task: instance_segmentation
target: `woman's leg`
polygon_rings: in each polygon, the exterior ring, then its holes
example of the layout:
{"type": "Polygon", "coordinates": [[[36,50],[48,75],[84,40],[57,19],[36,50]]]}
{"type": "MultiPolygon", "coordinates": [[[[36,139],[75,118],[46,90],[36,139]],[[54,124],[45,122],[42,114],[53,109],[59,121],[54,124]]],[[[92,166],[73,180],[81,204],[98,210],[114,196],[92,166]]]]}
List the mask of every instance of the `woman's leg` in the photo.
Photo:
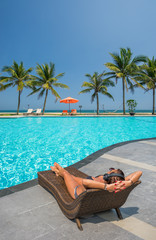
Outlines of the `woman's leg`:
{"type": "MultiPolygon", "coordinates": [[[[83,184],[82,182],[83,178],[73,176],[75,175],[70,174],[75,181],[80,185],[84,185],[83,184]]],[[[54,171],[55,172],[57,176],[62,176],[60,173],[59,169],[58,169],[56,164],[58,163],[55,163],[56,167],[54,166],[55,167],[51,167],[52,171],[54,171]]],[[[62,169],[67,172],[66,170],[59,165],[60,169],[62,170],[62,169]]]]}
{"type": "Polygon", "coordinates": [[[83,192],[87,190],[85,188],[82,184],[82,179],[80,178],[75,177],[69,173],[69,172],[62,168],[59,164],[55,163],[54,162],[54,167],[51,167],[52,171],[54,171],[55,172],[57,176],[59,176],[63,177],[67,188],[69,193],[70,193],[71,197],[75,199],[76,198],[75,193],[76,190],[76,194],[79,195],[83,192]]]}

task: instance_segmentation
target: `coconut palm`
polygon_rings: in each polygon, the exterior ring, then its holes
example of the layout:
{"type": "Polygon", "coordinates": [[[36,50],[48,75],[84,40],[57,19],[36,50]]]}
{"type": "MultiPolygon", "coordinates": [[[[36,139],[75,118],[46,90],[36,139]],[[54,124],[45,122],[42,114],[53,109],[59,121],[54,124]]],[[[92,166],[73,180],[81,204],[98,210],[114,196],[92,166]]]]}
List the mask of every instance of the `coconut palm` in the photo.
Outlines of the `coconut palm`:
{"type": "Polygon", "coordinates": [[[11,87],[17,86],[18,96],[18,101],[17,114],[19,113],[20,103],[21,98],[21,94],[24,88],[24,87],[28,87],[28,83],[31,78],[30,72],[32,71],[32,68],[30,68],[27,70],[24,68],[23,63],[24,62],[19,63],[21,64],[19,65],[14,61],[12,66],[4,66],[2,70],[2,72],[4,72],[8,73],[9,76],[1,76],[0,79],[1,86],[1,90],[3,90],[8,89],[6,88],[13,86],[11,87]]]}
{"type": "Polygon", "coordinates": [[[147,63],[142,65],[143,66],[140,66],[139,70],[140,70],[136,75],[135,79],[141,83],[139,84],[146,85],[147,87],[147,91],[150,90],[154,91],[153,92],[153,105],[152,114],[155,114],[155,96],[156,80],[156,59],[154,59],[154,57],[151,59],[147,58],[147,63]]]}
{"type": "Polygon", "coordinates": [[[109,78],[107,78],[103,79],[103,78],[106,74],[104,72],[100,74],[97,73],[99,72],[94,72],[94,74],[92,76],[89,74],[84,75],[89,78],[89,82],[84,81],[81,87],[86,87],[86,89],[82,90],[79,94],[83,93],[87,93],[93,91],[92,97],[91,98],[91,102],[93,102],[96,97],[97,103],[97,116],[99,113],[99,93],[103,94],[114,100],[111,94],[109,93],[108,92],[107,87],[110,86],[114,86],[114,85],[113,81],[109,80],[109,78]]]}
{"type": "Polygon", "coordinates": [[[110,53],[113,59],[113,63],[107,62],[109,63],[103,64],[113,72],[111,72],[107,73],[112,77],[110,78],[115,78],[117,83],[118,78],[121,78],[122,80],[123,99],[123,114],[125,114],[125,85],[128,92],[128,84],[133,93],[134,90],[133,85],[131,81],[132,79],[138,86],[143,87],[133,78],[134,74],[134,73],[137,69],[137,64],[141,62],[145,62],[146,61],[146,57],[144,56],[138,56],[132,59],[132,53],[130,49],[131,48],[124,49],[126,48],[121,48],[120,50],[120,54],[112,53],[114,54],[110,53]]]}
{"type": "Polygon", "coordinates": [[[33,76],[33,80],[31,80],[30,85],[33,90],[29,95],[29,96],[31,95],[39,92],[38,98],[42,97],[45,93],[45,97],[43,109],[43,113],[44,115],[46,104],[46,102],[49,90],[56,98],[56,102],[60,97],[59,94],[58,94],[54,88],[54,87],[69,88],[68,86],[59,82],[58,81],[59,78],[65,75],[63,74],[65,73],[61,73],[56,76],[55,75],[55,63],[54,65],[51,61],[50,64],[43,64],[41,65],[37,64],[36,68],[36,72],[38,76],[33,76]]]}

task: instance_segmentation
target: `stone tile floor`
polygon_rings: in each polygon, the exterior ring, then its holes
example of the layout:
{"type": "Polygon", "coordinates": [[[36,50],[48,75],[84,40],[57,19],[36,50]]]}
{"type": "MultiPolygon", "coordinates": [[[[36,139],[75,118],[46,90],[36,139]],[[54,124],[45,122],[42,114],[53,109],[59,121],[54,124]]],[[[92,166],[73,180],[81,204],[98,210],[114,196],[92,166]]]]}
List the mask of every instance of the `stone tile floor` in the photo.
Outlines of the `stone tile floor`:
{"type": "Polygon", "coordinates": [[[130,239],[137,240],[141,239],[154,240],[156,239],[156,209],[155,205],[156,201],[156,172],[155,168],[156,164],[156,140],[152,139],[152,140],[133,142],[114,148],[100,156],[95,160],[79,169],[90,175],[97,175],[106,171],[109,167],[122,168],[126,175],[134,171],[139,170],[143,170],[142,183],[138,187],[133,190],[125,204],[121,208],[121,212],[124,216],[124,220],[118,220],[114,210],[109,211],[90,216],[89,217],[81,219],[84,231],[79,231],[74,221],[67,219],[62,213],[57,203],[51,194],[38,185],[33,186],[23,190],[4,196],[0,198],[0,239],[3,240],[36,240],[75,239],[90,239],[102,239],[125,240],[130,239]],[[138,162],[143,164],[143,168],[139,168],[137,164],[138,162]],[[130,164],[129,160],[136,162],[136,166],[130,164]],[[124,158],[124,163],[119,161],[124,158]],[[117,157],[115,161],[113,156],[117,157]]]}

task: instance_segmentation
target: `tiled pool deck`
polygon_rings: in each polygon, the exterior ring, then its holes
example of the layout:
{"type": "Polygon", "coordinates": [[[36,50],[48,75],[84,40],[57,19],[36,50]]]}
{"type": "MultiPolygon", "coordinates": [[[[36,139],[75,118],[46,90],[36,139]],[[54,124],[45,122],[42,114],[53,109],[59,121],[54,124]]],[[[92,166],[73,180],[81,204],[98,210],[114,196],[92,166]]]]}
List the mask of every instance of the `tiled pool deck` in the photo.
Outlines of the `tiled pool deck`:
{"type": "Polygon", "coordinates": [[[76,167],[90,175],[97,175],[106,171],[109,167],[122,168],[126,175],[137,170],[143,170],[143,175],[141,179],[142,183],[132,191],[126,203],[121,208],[121,212],[124,218],[123,220],[118,220],[116,214],[113,210],[101,213],[81,219],[84,231],[79,231],[74,221],[67,219],[62,213],[58,205],[53,196],[37,184],[37,181],[33,181],[20,186],[11,188],[4,191],[0,191],[0,240],[28,240],[74,239],[85,240],[90,239],[97,239],[130,240],[137,240],[141,239],[152,240],[156,240],[156,154],[156,139],[149,139],[151,140],[137,141],[120,144],[101,150],[75,165],[76,167]]]}

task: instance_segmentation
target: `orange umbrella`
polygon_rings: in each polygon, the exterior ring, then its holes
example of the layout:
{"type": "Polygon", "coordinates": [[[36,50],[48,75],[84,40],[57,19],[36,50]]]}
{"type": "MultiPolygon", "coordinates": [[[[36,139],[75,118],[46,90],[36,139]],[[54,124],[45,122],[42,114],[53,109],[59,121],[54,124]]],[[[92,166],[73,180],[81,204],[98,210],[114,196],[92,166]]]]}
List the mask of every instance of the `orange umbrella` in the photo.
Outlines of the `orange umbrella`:
{"type": "Polygon", "coordinates": [[[79,100],[69,97],[66,98],[61,100],[60,101],[61,104],[62,102],[65,103],[69,103],[69,114],[70,112],[70,103],[75,103],[79,101],[79,100]]]}

